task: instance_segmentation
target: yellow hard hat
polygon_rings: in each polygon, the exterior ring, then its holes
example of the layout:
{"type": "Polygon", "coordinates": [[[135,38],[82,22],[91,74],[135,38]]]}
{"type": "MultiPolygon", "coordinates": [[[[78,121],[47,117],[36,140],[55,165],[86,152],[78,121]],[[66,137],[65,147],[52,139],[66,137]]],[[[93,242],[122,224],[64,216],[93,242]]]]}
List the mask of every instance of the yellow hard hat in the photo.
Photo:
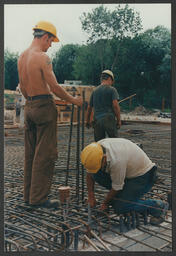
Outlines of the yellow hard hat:
{"type": "Polygon", "coordinates": [[[104,73],[110,75],[113,80],[114,80],[114,76],[112,72],[113,71],[107,70],[105,70],[101,73],[103,74],[104,73]]]}
{"type": "Polygon", "coordinates": [[[44,21],[39,21],[35,26],[33,29],[34,30],[39,29],[50,33],[55,37],[53,41],[55,42],[59,42],[59,40],[57,36],[57,34],[56,27],[52,24],[50,22],[44,21]]]}
{"type": "Polygon", "coordinates": [[[101,164],[103,156],[103,150],[100,144],[94,142],[85,147],[81,153],[81,161],[84,166],[89,173],[95,173],[101,168],[101,164]]]}

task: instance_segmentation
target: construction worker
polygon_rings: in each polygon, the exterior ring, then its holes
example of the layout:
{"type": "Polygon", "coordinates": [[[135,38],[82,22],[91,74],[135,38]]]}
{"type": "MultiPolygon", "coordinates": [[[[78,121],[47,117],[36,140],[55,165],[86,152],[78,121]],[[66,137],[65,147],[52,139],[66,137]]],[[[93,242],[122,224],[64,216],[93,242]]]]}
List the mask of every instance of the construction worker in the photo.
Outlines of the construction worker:
{"type": "Polygon", "coordinates": [[[109,205],[112,205],[114,211],[118,214],[128,213],[134,211],[143,213],[146,209],[152,216],[150,222],[155,225],[161,223],[164,219],[169,204],[160,200],[150,199],[145,200],[141,199],[143,195],[150,191],[156,180],[156,165],[151,161],[143,150],[137,145],[129,140],[122,138],[107,138],[96,142],[92,143],[85,147],[81,153],[81,161],[87,171],[87,179],[88,201],[93,208],[96,204],[96,200],[94,194],[94,184],[95,182],[109,190],[100,208],[102,210],[107,210],[109,205]]]}
{"type": "Polygon", "coordinates": [[[120,108],[118,102],[119,96],[116,89],[112,86],[114,83],[114,76],[111,70],[104,70],[101,74],[101,85],[98,86],[92,93],[90,97],[89,106],[88,104],[87,114],[86,127],[89,128],[93,125],[94,131],[94,141],[98,141],[106,137],[106,132],[109,137],[118,137],[118,130],[121,126],[120,113],[120,108]],[[93,111],[94,113],[93,121],[91,124],[91,117],[93,111]]]}
{"type": "Polygon", "coordinates": [[[18,68],[20,88],[26,100],[24,112],[25,120],[25,152],[24,175],[24,201],[31,206],[39,206],[49,208],[57,208],[60,202],[47,199],[50,190],[53,176],[54,166],[57,156],[57,109],[52,96],[51,92],[55,94],[56,96],[73,104],[80,106],[82,105],[82,97],[74,97],[69,94],[59,85],[53,72],[51,60],[45,53],[52,44],[54,42],[59,42],[55,26],[49,22],[45,21],[39,21],[33,29],[34,31],[34,38],[29,48],[20,55],[18,62],[18,68]]]}

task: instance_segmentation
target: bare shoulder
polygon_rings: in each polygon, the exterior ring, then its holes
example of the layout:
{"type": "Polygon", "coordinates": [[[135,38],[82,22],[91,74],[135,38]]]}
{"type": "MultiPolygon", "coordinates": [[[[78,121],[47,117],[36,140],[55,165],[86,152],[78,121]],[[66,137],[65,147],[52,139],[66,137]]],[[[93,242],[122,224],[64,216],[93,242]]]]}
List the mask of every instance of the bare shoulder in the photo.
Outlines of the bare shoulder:
{"type": "Polygon", "coordinates": [[[50,58],[49,58],[47,54],[43,53],[41,53],[41,63],[44,69],[49,69],[47,68],[52,69],[52,62],[50,58]]]}
{"type": "Polygon", "coordinates": [[[47,54],[46,54],[42,52],[41,54],[40,52],[40,56],[42,63],[46,65],[46,64],[49,65],[52,63],[50,59],[47,54]]]}
{"type": "Polygon", "coordinates": [[[25,51],[21,53],[18,59],[18,63],[19,62],[23,59],[26,54],[26,51],[25,51]]]}
{"type": "Polygon", "coordinates": [[[18,59],[18,63],[17,61],[18,66],[18,70],[20,70],[23,66],[25,61],[26,51],[25,51],[21,53],[18,59]]]}

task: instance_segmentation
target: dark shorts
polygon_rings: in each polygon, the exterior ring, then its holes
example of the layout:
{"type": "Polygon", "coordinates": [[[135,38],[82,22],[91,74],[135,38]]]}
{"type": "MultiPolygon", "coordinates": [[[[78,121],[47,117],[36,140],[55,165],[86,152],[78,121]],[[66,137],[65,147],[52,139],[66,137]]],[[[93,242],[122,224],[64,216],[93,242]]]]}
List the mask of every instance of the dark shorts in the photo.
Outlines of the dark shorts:
{"type": "Polygon", "coordinates": [[[106,134],[111,138],[117,138],[118,136],[117,122],[114,115],[112,114],[106,114],[106,115],[98,120],[96,120],[93,122],[94,134],[94,140],[97,141],[101,140],[102,139],[106,138],[106,134]]]}

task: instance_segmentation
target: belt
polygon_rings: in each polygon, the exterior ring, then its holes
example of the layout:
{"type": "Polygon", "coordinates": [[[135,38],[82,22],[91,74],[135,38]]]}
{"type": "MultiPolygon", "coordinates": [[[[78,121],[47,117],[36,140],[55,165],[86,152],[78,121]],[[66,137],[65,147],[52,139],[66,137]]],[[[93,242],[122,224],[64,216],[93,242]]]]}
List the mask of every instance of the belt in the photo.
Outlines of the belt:
{"type": "Polygon", "coordinates": [[[43,99],[52,98],[52,95],[48,94],[50,95],[45,94],[47,95],[43,95],[29,96],[28,95],[27,100],[32,100],[43,99]]]}

